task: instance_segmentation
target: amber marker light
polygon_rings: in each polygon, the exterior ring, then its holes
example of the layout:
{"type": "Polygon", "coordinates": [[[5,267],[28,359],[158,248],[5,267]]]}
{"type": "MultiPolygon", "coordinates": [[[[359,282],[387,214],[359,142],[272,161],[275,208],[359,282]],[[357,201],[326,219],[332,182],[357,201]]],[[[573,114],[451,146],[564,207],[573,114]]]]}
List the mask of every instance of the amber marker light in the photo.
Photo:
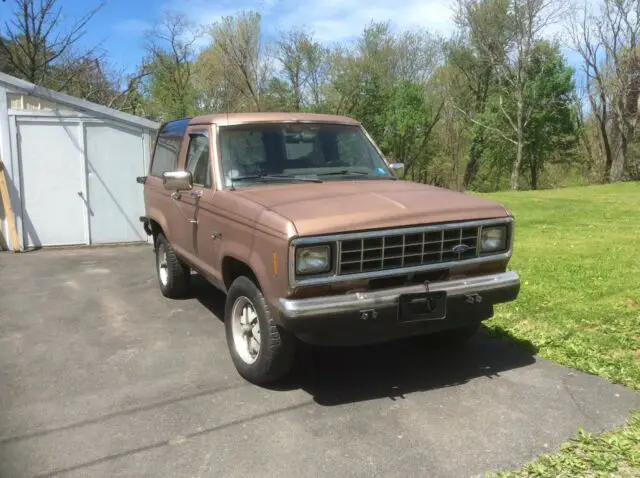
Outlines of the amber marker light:
{"type": "Polygon", "coordinates": [[[274,277],[277,277],[278,275],[278,256],[276,252],[273,252],[273,273],[274,277]]]}

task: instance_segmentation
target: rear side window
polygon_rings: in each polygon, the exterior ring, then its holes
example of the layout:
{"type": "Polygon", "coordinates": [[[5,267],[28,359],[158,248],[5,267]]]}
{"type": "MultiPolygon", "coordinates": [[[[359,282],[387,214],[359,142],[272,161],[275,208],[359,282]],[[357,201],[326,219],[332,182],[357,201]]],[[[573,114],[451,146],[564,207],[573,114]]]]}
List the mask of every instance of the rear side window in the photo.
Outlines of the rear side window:
{"type": "Polygon", "coordinates": [[[150,171],[151,176],[161,177],[164,172],[176,170],[178,165],[178,159],[184,135],[190,119],[184,119],[170,122],[164,125],[158,136],[150,171]]]}

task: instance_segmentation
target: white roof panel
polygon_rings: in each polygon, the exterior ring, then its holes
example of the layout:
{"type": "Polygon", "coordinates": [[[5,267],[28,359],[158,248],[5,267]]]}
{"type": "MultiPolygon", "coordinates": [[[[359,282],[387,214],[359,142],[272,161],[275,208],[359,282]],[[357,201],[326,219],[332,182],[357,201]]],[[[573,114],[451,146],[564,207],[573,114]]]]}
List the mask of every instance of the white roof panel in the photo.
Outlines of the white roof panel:
{"type": "Polygon", "coordinates": [[[0,84],[5,84],[30,95],[46,99],[46,100],[69,106],[99,116],[110,118],[121,122],[140,126],[149,129],[156,130],[160,128],[160,124],[153,121],[81,99],[45,88],[6,74],[0,72],[0,84]]]}

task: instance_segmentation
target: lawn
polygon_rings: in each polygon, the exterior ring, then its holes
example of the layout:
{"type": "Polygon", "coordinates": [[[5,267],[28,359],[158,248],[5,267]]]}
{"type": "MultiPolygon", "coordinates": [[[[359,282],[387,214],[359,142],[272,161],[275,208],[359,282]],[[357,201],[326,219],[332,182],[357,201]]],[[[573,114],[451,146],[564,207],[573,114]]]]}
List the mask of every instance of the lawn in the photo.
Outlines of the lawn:
{"type": "MultiPolygon", "coordinates": [[[[494,334],[532,343],[542,357],[598,376],[640,391],[640,262],[637,250],[640,242],[640,183],[621,184],[540,191],[499,193],[486,195],[510,208],[516,219],[515,251],[509,267],[521,273],[522,289],[517,301],[498,307],[495,318],[487,324],[494,334]]],[[[580,434],[557,455],[545,457],[512,476],[588,476],[611,472],[613,467],[624,476],[640,476],[640,417],[636,414],[626,428],[598,437],[580,434]]]]}

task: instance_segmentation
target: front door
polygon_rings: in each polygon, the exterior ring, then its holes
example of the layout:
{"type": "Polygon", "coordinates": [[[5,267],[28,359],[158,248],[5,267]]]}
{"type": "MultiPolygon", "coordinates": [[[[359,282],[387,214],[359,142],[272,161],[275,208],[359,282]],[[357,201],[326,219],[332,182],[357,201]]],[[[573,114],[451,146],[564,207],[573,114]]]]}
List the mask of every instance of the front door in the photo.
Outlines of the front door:
{"type": "Polygon", "coordinates": [[[198,127],[189,128],[188,140],[189,140],[184,168],[192,173],[193,181],[193,190],[181,193],[180,201],[184,211],[189,220],[190,234],[190,242],[186,246],[190,261],[200,270],[211,275],[211,264],[207,264],[213,233],[210,229],[211,201],[213,193],[212,169],[210,141],[208,128],[198,127]]]}

